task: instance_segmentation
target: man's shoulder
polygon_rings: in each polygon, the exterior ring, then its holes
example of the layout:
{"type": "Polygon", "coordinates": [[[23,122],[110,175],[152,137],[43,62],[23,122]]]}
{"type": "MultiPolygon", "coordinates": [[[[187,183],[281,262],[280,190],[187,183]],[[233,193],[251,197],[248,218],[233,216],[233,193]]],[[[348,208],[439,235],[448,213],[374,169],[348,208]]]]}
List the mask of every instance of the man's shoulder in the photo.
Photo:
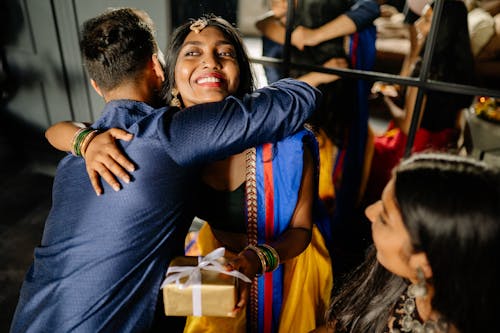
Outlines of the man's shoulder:
{"type": "Polygon", "coordinates": [[[136,123],[147,121],[150,119],[154,119],[164,117],[169,115],[169,109],[167,106],[156,108],[142,102],[127,100],[115,100],[107,103],[100,116],[95,122],[93,126],[97,128],[104,129],[115,127],[126,129],[132,126],[136,123]]]}

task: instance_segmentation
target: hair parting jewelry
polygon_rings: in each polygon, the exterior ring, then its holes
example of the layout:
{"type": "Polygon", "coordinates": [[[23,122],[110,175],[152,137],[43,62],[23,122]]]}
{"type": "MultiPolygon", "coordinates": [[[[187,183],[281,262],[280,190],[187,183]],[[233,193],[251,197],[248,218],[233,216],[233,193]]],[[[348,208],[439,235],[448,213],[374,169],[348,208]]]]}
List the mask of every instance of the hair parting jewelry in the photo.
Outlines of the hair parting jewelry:
{"type": "Polygon", "coordinates": [[[208,25],[208,21],[206,19],[202,18],[200,18],[193,22],[190,26],[190,30],[191,30],[198,34],[201,31],[208,25]]]}

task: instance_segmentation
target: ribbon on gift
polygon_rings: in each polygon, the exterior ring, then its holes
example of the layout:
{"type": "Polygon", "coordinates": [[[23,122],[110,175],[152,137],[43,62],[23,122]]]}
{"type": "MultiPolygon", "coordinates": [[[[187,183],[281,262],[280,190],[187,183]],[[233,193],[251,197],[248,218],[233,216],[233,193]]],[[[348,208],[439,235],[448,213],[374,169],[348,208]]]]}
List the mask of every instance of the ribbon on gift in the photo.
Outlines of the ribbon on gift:
{"type": "Polygon", "coordinates": [[[202,316],[201,295],[201,269],[214,271],[240,279],[245,282],[249,283],[252,281],[241,272],[235,270],[231,271],[227,271],[224,265],[221,264],[218,260],[224,256],[225,250],[222,246],[211,252],[207,255],[203,257],[198,257],[198,266],[172,266],[168,268],[165,279],[160,287],[162,288],[174,282],[181,289],[192,286],[193,316],[202,316]],[[188,278],[183,284],[179,281],[187,276],[188,278]]]}

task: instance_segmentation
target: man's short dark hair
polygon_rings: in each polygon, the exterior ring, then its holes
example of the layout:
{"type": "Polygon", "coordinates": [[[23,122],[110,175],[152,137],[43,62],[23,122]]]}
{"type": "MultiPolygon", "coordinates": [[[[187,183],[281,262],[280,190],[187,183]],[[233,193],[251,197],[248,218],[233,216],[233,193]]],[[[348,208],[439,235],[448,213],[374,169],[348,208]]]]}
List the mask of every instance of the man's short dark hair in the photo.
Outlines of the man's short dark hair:
{"type": "Polygon", "coordinates": [[[133,80],[139,77],[153,54],[157,52],[157,46],[154,35],[154,29],[152,21],[146,12],[130,8],[119,8],[110,10],[85,22],[83,26],[82,37],[80,44],[83,56],[84,63],[89,75],[103,91],[108,91],[129,80],[133,80]]]}

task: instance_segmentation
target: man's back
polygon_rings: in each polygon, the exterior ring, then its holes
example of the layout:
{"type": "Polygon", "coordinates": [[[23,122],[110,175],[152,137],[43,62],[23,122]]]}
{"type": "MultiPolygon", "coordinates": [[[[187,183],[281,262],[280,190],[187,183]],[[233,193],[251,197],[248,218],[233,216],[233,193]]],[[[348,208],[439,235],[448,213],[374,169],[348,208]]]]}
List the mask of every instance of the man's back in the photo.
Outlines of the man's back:
{"type": "Polygon", "coordinates": [[[316,107],[318,91],[305,84],[295,81],[283,80],[271,88],[265,88],[240,100],[229,98],[219,103],[203,104],[172,115],[172,110],[162,109],[156,110],[143,103],[127,100],[111,101],[94,127],[102,129],[121,127],[134,134],[134,139],[123,145],[126,154],[138,164],[133,181],[117,193],[105,185],[104,195],[97,197],[88,179],[83,159],[72,156],[65,157],[60,164],[54,181],[52,209],[46,223],[41,246],[35,249],[34,263],[26,275],[11,329],[12,332],[36,331],[53,332],[79,331],[84,332],[141,332],[149,329],[153,320],[160,284],[171,258],[182,253],[185,236],[193,218],[194,182],[198,182],[198,168],[209,159],[218,159],[262,142],[273,141],[298,129],[316,107]]]}
{"type": "Polygon", "coordinates": [[[27,275],[21,294],[20,307],[24,313],[15,314],[24,318],[17,324],[34,325],[39,321],[46,332],[65,331],[142,331],[148,328],[152,320],[160,283],[171,256],[182,254],[184,237],[192,220],[190,205],[191,190],[196,187],[191,185],[196,179],[195,167],[182,167],[175,163],[165,151],[151,123],[160,119],[165,109],[155,110],[142,103],[126,101],[126,110],[107,107],[105,114],[94,126],[100,128],[104,121],[111,126],[126,128],[136,136],[124,149],[133,160],[140,161],[140,165],[134,174],[134,180],[117,193],[107,186],[104,195],[97,197],[87,177],[84,159],[69,155],[60,162],[54,182],[52,209],[47,220],[41,246],[35,249],[35,261],[27,275]],[[87,318],[97,316],[98,320],[87,318]]]}

